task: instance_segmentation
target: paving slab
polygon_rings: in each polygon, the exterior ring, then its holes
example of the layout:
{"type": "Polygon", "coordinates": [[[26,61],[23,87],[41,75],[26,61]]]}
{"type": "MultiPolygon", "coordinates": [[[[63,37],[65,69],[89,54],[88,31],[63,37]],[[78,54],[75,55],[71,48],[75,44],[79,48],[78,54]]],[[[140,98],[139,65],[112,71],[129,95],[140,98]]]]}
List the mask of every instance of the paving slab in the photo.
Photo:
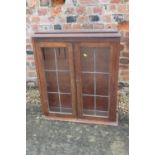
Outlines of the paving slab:
{"type": "Polygon", "coordinates": [[[40,111],[40,107],[37,106],[27,105],[27,118],[26,122],[27,126],[26,134],[27,132],[26,141],[27,145],[26,150],[27,155],[129,155],[129,142],[128,138],[129,134],[129,128],[128,121],[120,121],[118,126],[97,125],[91,124],[87,124],[68,122],[48,120],[44,119],[40,111]]]}

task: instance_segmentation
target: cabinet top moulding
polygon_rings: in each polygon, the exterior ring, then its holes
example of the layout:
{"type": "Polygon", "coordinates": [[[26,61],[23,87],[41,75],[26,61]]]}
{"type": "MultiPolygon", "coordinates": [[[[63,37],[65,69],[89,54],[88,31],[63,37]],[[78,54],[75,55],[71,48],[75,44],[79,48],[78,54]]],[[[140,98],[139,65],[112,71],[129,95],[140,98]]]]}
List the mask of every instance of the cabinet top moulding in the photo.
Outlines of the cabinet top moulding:
{"type": "Polygon", "coordinates": [[[41,32],[37,32],[32,35],[32,38],[60,38],[120,38],[121,35],[120,34],[117,30],[107,29],[103,29],[105,30],[59,30],[49,31],[41,32]]]}

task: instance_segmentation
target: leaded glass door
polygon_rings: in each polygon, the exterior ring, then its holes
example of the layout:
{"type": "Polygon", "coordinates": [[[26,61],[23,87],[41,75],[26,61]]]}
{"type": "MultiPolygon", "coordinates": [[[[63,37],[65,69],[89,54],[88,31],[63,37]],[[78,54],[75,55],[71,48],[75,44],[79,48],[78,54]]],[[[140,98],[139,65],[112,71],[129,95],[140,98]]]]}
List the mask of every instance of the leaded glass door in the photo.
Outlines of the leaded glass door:
{"type": "Polygon", "coordinates": [[[56,116],[60,116],[63,115],[69,117],[76,117],[76,110],[75,106],[76,102],[75,97],[75,89],[73,59],[73,52],[72,45],[68,43],[58,43],[49,42],[51,43],[46,42],[43,42],[39,43],[38,51],[38,56],[37,58],[39,62],[40,66],[40,70],[39,70],[42,81],[40,84],[41,84],[41,88],[43,89],[42,94],[43,101],[44,105],[43,106],[43,110],[46,115],[56,116]]]}
{"type": "Polygon", "coordinates": [[[93,120],[91,119],[100,120],[109,120],[109,119],[113,120],[117,117],[113,115],[113,113],[116,109],[116,102],[112,99],[116,96],[113,94],[115,87],[113,82],[114,80],[113,79],[117,77],[116,73],[112,71],[114,67],[115,70],[115,62],[113,62],[115,56],[114,52],[114,48],[113,44],[105,43],[79,43],[76,47],[76,82],[77,86],[78,106],[78,117],[93,120]]]}

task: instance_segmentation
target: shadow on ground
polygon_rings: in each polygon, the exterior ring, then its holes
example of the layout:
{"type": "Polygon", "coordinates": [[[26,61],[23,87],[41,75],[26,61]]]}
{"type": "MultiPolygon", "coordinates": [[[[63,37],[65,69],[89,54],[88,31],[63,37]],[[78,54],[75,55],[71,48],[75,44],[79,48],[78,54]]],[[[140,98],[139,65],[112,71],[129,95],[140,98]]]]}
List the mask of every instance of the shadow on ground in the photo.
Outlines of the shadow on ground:
{"type": "Polygon", "coordinates": [[[118,126],[95,125],[76,123],[57,121],[46,120],[41,117],[40,107],[36,105],[27,104],[27,121],[26,119],[27,127],[27,147],[26,152],[27,150],[27,155],[128,155],[128,127],[128,121],[120,121],[118,126]]]}

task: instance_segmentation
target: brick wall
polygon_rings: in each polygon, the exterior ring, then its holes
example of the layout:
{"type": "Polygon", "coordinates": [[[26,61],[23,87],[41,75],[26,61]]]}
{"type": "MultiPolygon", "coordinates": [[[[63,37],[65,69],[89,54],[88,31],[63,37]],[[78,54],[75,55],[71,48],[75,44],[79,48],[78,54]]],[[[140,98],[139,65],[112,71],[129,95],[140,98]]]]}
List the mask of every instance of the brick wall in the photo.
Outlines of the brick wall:
{"type": "Polygon", "coordinates": [[[39,31],[66,29],[94,29],[115,28],[119,30],[121,34],[121,41],[120,64],[119,77],[119,81],[128,82],[128,75],[129,53],[129,38],[128,23],[129,19],[128,12],[128,0],[65,0],[65,3],[62,5],[57,5],[53,7],[52,0],[27,0],[26,5],[26,43],[27,61],[26,59],[27,65],[27,81],[36,80],[36,72],[35,68],[33,52],[31,40],[31,36],[34,32],[39,31]]]}

